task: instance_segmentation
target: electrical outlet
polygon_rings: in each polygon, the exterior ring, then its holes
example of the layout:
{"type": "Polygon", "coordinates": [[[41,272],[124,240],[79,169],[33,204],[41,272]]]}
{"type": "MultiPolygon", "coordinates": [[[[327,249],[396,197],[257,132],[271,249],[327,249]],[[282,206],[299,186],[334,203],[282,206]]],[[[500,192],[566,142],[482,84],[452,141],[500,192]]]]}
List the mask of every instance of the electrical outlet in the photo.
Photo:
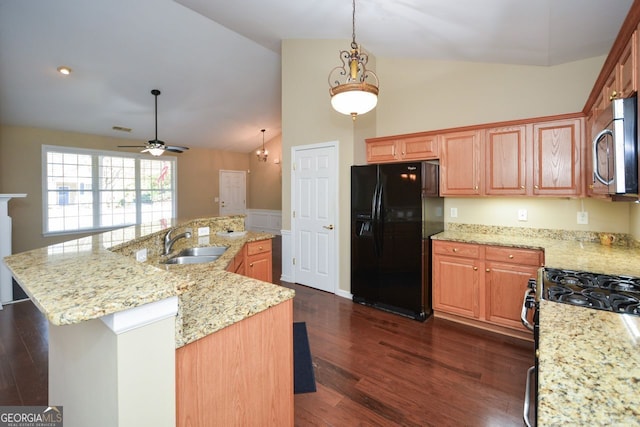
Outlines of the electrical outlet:
{"type": "Polygon", "coordinates": [[[580,224],[585,225],[589,223],[588,214],[588,212],[584,211],[578,211],[577,214],[577,224],[580,224]]]}
{"type": "Polygon", "coordinates": [[[210,232],[210,231],[209,227],[199,227],[198,230],[198,236],[200,237],[205,236],[209,236],[210,232]]]}
{"type": "Polygon", "coordinates": [[[518,212],[518,221],[527,221],[528,219],[528,213],[526,209],[519,209],[518,212]]]}
{"type": "Polygon", "coordinates": [[[137,251],[136,254],[136,260],[139,262],[145,262],[147,259],[147,249],[145,248],[142,249],[137,251]]]}
{"type": "Polygon", "coordinates": [[[450,208],[450,217],[453,218],[457,218],[458,216],[458,212],[457,208],[450,208]]]}

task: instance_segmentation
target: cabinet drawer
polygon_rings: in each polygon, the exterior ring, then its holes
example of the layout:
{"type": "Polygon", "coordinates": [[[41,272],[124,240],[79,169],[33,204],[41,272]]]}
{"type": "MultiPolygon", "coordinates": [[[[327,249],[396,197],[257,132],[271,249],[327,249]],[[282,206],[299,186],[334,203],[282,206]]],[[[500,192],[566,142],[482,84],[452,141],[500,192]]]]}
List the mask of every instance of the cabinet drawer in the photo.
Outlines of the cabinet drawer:
{"type": "Polygon", "coordinates": [[[453,255],[472,258],[479,258],[481,254],[481,249],[482,249],[480,245],[463,243],[446,241],[435,241],[433,247],[434,253],[441,254],[453,255]]]}
{"type": "Polygon", "coordinates": [[[522,265],[541,266],[542,264],[542,252],[538,250],[525,249],[506,247],[487,246],[485,256],[487,260],[513,263],[522,265]]]}
{"type": "Polygon", "coordinates": [[[247,256],[250,256],[262,253],[269,252],[272,250],[271,239],[266,239],[268,240],[263,240],[247,243],[246,248],[247,252],[247,256]]]}

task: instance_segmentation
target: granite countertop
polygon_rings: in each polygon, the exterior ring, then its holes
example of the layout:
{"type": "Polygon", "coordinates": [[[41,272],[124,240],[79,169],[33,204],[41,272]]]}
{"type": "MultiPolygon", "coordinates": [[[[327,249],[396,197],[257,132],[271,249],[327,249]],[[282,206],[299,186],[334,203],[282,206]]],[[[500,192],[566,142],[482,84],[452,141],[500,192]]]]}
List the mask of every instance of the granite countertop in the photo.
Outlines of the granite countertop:
{"type": "MultiPolygon", "coordinates": [[[[247,242],[274,238],[270,233],[250,232],[240,237],[219,237],[214,231],[229,229],[227,217],[207,220],[195,220],[186,224],[194,230],[203,225],[213,225],[210,236],[177,240],[171,255],[185,247],[206,246],[227,246],[227,251],[215,262],[206,264],[170,265],[160,263],[167,258],[160,255],[162,237],[167,231],[168,224],[131,227],[5,257],[5,262],[18,282],[47,319],[54,325],[67,325],[94,319],[178,295],[178,314],[176,318],[176,347],[180,347],[268,308],[294,297],[293,290],[225,271],[229,263],[247,242]],[[143,248],[148,249],[149,257],[144,263],[136,261],[135,252],[143,248]]],[[[173,222],[175,228],[184,228],[185,224],[173,222]]]]}
{"type": "Polygon", "coordinates": [[[550,237],[533,237],[529,235],[520,235],[481,233],[458,231],[445,231],[432,236],[433,240],[455,241],[469,243],[504,246],[543,250],[545,255],[545,266],[550,267],[593,272],[606,274],[640,276],[640,249],[623,246],[605,246],[599,243],[554,238],[550,237]]]}
{"type": "MultiPolygon", "coordinates": [[[[542,300],[540,304],[540,322],[538,391],[539,395],[538,414],[538,425],[640,425],[640,316],[613,313],[542,300]]],[[[472,232],[453,230],[436,234],[432,239],[481,244],[517,247],[543,250],[545,254],[545,266],[594,272],[606,274],[640,276],[640,251],[635,245],[604,246],[598,243],[573,240],[569,238],[547,237],[536,237],[531,235],[472,232]]]]}
{"type": "Polygon", "coordinates": [[[295,291],[291,289],[225,271],[228,264],[247,242],[274,238],[272,234],[256,232],[247,232],[246,236],[229,238],[213,234],[205,239],[200,238],[197,244],[186,244],[182,241],[180,246],[176,245],[172,255],[178,252],[184,247],[205,246],[224,246],[228,247],[224,254],[213,263],[172,265],[160,263],[168,257],[158,257],[147,261],[183,279],[185,284],[178,292],[178,313],[176,323],[176,349],[214,332],[294,297],[295,291]]]}
{"type": "Polygon", "coordinates": [[[539,380],[538,426],[558,425],[593,426],[625,426],[640,425],[640,322],[638,316],[620,314],[551,302],[543,300],[540,305],[539,380]]]}

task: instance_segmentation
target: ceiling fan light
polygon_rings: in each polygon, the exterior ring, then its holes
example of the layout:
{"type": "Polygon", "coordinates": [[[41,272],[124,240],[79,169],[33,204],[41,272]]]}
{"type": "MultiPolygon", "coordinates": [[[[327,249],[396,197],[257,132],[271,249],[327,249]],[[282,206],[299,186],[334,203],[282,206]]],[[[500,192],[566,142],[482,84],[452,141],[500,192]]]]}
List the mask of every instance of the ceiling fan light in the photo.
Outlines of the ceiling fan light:
{"type": "Polygon", "coordinates": [[[156,156],[161,156],[164,152],[165,150],[162,148],[150,148],[147,150],[151,155],[156,156]]]}
{"type": "Polygon", "coordinates": [[[67,76],[71,74],[72,70],[70,67],[64,66],[59,66],[58,68],[57,66],[57,71],[61,74],[67,76]]]}

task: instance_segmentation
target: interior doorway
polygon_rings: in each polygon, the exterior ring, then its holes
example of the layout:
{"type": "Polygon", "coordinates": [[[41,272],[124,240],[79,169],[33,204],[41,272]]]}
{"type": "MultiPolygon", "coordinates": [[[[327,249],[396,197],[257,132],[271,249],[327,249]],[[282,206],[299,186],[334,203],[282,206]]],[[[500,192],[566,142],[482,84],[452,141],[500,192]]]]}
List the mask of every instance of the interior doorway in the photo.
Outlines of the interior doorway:
{"type": "Polygon", "coordinates": [[[219,192],[220,196],[219,203],[219,212],[220,216],[224,216],[238,214],[246,214],[246,171],[224,170],[219,170],[219,192]]]}
{"type": "Polygon", "coordinates": [[[338,141],[292,148],[292,225],[294,264],[294,281],[298,283],[335,294],[337,288],[338,244],[337,234],[339,230],[337,210],[338,184],[337,170],[338,162],[338,141]]]}

